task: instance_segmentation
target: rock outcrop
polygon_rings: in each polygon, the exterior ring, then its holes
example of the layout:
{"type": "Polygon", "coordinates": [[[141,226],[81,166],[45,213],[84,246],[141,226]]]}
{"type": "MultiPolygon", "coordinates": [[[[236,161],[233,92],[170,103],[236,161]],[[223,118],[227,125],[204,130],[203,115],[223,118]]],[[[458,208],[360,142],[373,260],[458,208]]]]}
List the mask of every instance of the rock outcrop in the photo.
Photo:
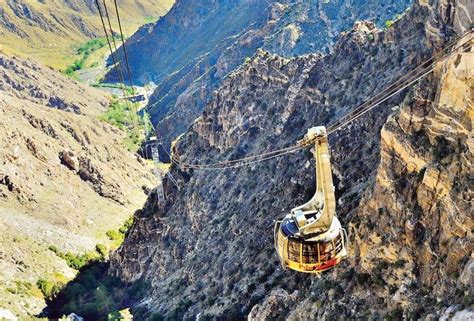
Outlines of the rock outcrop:
{"type": "Polygon", "coordinates": [[[399,111],[389,118],[381,132],[381,158],[373,186],[362,199],[357,215],[360,221],[351,225],[355,238],[354,249],[360,271],[369,273],[381,266],[385,267],[380,273],[386,287],[377,294],[393,295],[392,310],[400,306],[413,311],[428,303],[413,299],[414,292],[420,297],[429,292],[429,299],[439,302],[458,297],[462,299],[471,290],[465,282],[469,273],[469,260],[474,249],[472,230],[474,223],[468,201],[471,197],[469,178],[472,166],[472,135],[473,105],[472,88],[474,84],[474,50],[463,53],[456,53],[443,63],[439,64],[433,78],[417,87],[412,100],[402,104],[399,111]],[[465,271],[464,278],[459,277],[465,271]]]}
{"type": "Polygon", "coordinates": [[[57,72],[50,68],[42,66],[30,60],[26,60],[8,57],[0,52],[0,92],[7,93],[11,96],[23,101],[79,114],[99,115],[105,111],[108,105],[109,101],[100,91],[90,90],[87,86],[71,80],[66,82],[64,77],[58,76],[57,72]],[[69,94],[72,86],[74,89],[74,94],[69,94]]]}

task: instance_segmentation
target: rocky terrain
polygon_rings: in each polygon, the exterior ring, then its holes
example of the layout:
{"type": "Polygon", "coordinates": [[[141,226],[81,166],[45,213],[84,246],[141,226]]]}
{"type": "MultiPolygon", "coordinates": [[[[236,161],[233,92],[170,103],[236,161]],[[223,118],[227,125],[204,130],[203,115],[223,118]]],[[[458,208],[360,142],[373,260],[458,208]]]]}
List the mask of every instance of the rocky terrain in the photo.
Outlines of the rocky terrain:
{"type": "MultiPolygon", "coordinates": [[[[136,81],[142,82],[153,81],[158,85],[147,107],[157,131],[168,143],[184,132],[212,98],[212,92],[218,88],[226,77],[246,60],[253,56],[259,47],[287,57],[314,52],[329,50],[341,32],[350,28],[356,20],[370,19],[379,25],[401,13],[408,7],[411,1],[350,1],[344,0],[322,1],[275,1],[259,0],[226,2],[228,1],[196,1],[180,0],[164,18],[152,26],[145,26],[127,42],[133,67],[132,73],[136,81]]],[[[114,73],[110,73],[109,79],[113,79],[114,73]]]]}
{"type": "Polygon", "coordinates": [[[0,308],[1,317],[10,313],[24,317],[41,312],[45,305],[44,297],[36,286],[39,279],[64,282],[73,277],[76,271],[71,268],[49,248],[53,246],[62,252],[81,253],[95,249],[97,243],[107,243],[106,231],[120,227],[133,212],[142,205],[146,197],[142,190],[143,186],[151,187],[153,183],[149,169],[122,145],[124,132],[100,120],[98,116],[107,109],[110,98],[102,93],[66,78],[50,68],[41,66],[29,60],[8,57],[0,52],[0,308]]]}
{"type": "MultiPolygon", "coordinates": [[[[69,1],[55,0],[38,1],[22,0],[6,0],[0,2],[0,49],[6,53],[32,58],[45,64],[61,69],[73,61],[68,56],[73,55],[73,46],[83,43],[92,38],[103,37],[102,25],[96,7],[95,0],[80,1],[76,0],[69,1]]],[[[173,0],[122,0],[117,2],[121,11],[125,31],[130,35],[147,20],[151,21],[165,14],[172,5],[173,0]]],[[[113,1],[108,1],[109,6],[113,9],[113,1]]],[[[112,9],[111,13],[116,14],[112,9]]]]}
{"type": "MultiPolygon", "coordinates": [[[[113,255],[110,273],[127,282],[142,282],[148,285],[142,301],[135,306],[134,315],[143,318],[195,319],[305,320],[362,319],[468,319],[473,317],[473,224],[469,201],[472,194],[469,177],[472,165],[473,43],[437,66],[434,73],[330,137],[339,218],[350,234],[350,257],[340,266],[319,278],[281,270],[273,246],[273,221],[312,196],[314,189],[313,164],[309,153],[303,152],[237,169],[214,171],[171,169],[180,189],[165,179],[166,203],[158,203],[153,192],[142,210],[136,213],[134,224],[122,247],[113,255]]],[[[292,145],[312,126],[330,124],[387,86],[439,50],[449,41],[472,27],[473,4],[469,1],[418,0],[406,14],[386,30],[377,29],[373,23],[357,23],[337,41],[328,55],[309,55],[288,59],[260,50],[253,59],[225,78],[202,114],[176,143],[172,152],[185,163],[205,163],[232,159],[292,145]]]]}

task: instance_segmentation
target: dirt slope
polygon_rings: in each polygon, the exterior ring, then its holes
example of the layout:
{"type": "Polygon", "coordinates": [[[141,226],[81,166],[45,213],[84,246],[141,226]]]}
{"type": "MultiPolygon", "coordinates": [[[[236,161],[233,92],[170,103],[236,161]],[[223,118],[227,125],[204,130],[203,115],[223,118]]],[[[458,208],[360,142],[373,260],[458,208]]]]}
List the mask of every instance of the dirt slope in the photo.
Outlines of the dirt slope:
{"type": "Polygon", "coordinates": [[[108,124],[98,120],[98,115],[104,111],[110,98],[101,93],[63,77],[59,73],[30,61],[10,58],[0,53],[0,299],[0,309],[7,309],[18,315],[40,312],[45,304],[40,292],[36,290],[20,291],[17,287],[19,280],[34,286],[39,278],[52,279],[56,278],[65,279],[73,276],[74,272],[47,247],[53,245],[64,252],[69,251],[76,253],[93,249],[97,243],[106,243],[105,232],[110,229],[117,229],[146,199],[141,187],[153,185],[147,167],[122,146],[123,132],[108,124]]]}
{"type": "MultiPolygon", "coordinates": [[[[83,43],[89,39],[103,36],[102,26],[94,0],[81,1],[77,0],[68,1],[58,0],[37,1],[21,0],[6,0],[0,2],[0,49],[7,53],[19,55],[33,59],[56,68],[63,68],[72,61],[68,56],[73,54],[73,46],[83,43]]],[[[147,21],[152,21],[165,14],[172,5],[173,0],[119,0],[118,4],[125,31],[130,36],[136,29],[147,21]]],[[[113,10],[113,1],[106,1],[112,14],[116,14],[113,10]]]]}

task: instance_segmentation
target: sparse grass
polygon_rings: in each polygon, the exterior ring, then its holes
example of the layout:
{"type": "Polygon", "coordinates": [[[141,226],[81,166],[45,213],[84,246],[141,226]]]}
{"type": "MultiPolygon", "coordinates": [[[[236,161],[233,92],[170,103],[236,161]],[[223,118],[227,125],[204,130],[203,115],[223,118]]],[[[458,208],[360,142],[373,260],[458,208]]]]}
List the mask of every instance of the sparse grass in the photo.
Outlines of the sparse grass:
{"type": "Polygon", "coordinates": [[[42,293],[38,291],[39,289],[31,283],[27,281],[19,280],[15,280],[10,286],[6,288],[6,291],[12,294],[19,295],[20,297],[25,296],[29,296],[42,297],[42,293]]]}
{"type": "Polygon", "coordinates": [[[117,230],[110,230],[106,232],[107,237],[113,242],[115,248],[117,248],[121,245],[133,223],[133,216],[126,220],[122,227],[121,227],[117,230]]]}
{"type": "MultiPolygon", "coordinates": [[[[84,68],[87,67],[86,61],[90,58],[91,54],[107,46],[107,41],[105,37],[101,37],[103,38],[98,38],[90,40],[80,46],[75,50],[75,55],[79,57],[71,64],[66,67],[63,71],[64,75],[73,76],[75,72],[84,68]]],[[[96,60],[90,64],[90,66],[99,64],[96,60]]],[[[118,39],[118,36],[114,35],[114,39],[118,39]]]]}

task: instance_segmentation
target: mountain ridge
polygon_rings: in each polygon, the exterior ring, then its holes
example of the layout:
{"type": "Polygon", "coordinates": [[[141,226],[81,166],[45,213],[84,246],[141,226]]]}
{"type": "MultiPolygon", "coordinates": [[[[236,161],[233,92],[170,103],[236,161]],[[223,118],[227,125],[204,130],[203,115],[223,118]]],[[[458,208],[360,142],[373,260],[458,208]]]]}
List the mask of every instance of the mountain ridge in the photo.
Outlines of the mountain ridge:
{"type": "MultiPolygon", "coordinates": [[[[186,33],[177,22],[190,18],[181,14],[196,4],[181,0],[176,9],[170,11],[164,19],[144,32],[135,34],[127,45],[134,66],[132,74],[135,79],[148,78],[154,81],[158,86],[150,98],[147,109],[156,128],[157,135],[164,138],[169,148],[170,143],[190,126],[194,119],[198,117],[207,103],[212,99],[212,92],[217,89],[231,72],[255,54],[258,47],[288,57],[320,51],[328,51],[336,40],[341,32],[352,27],[357,19],[372,18],[379,26],[397,14],[401,14],[412,1],[382,1],[349,3],[345,0],[324,2],[316,1],[254,1],[256,6],[252,10],[261,13],[245,18],[250,21],[238,30],[227,30],[228,23],[222,27],[228,37],[211,35],[206,31],[192,30],[192,40],[173,38],[175,31],[167,32],[172,27],[179,29],[178,34],[186,33]],[[169,43],[178,42],[179,50],[187,52],[187,59],[180,58],[177,65],[167,57],[177,59],[173,50],[168,45],[163,49],[162,37],[169,43]],[[193,43],[202,38],[202,46],[207,45],[207,50],[193,51],[193,43]],[[167,72],[173,72],[166,76],[161,76],[167,72]],[[138,59],[132,59],[135,52],[138,59]],[[141,55],[149,50],[150,54],[141,55]]],[[[221,15],[233,17],[235,9],[229,9],[214,5],[221,15]]],[[[216,24],[211,18],[204,16],[206,24],[216,24]]],[[[241,6],[247,7],[246,1],[236,1],[241,6]]],[[[181,52],[177,52],[177,57],[181,57],[181,52]]]]}

